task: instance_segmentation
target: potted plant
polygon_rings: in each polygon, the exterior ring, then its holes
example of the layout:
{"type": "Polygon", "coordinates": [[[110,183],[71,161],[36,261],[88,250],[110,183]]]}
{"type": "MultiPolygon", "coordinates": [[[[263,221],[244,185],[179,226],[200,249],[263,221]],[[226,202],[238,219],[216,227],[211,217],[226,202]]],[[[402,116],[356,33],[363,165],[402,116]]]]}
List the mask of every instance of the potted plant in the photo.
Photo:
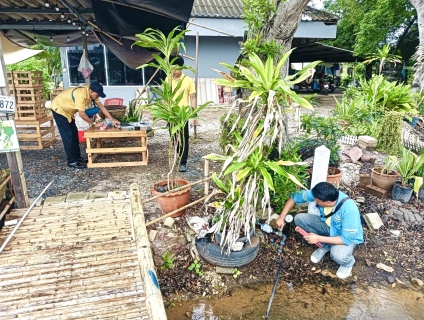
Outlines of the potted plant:
{"type": "MultiPolygon", "coordinates": [[[[175,88],[172,87],[172,75],[175,69],[183,70],[188,69],[194,72],[192,68],[184,66],[175,66],[174,63],[178,57],[174,56],[182,50],[186,51],[183,41],[185,33],[189,30],[182,30],[178,26],[166,36],[161,31],[149,28],[142,33],[135,35],[140,39],[133,44],[150,49],[158,53],[153,53],[153,62],[139,66],[142,68],[147,66],[159,69],[165,74],[166,78],[161,80],[161,88],[152,88],[153,93],[158,97],[154,102],[140,107],[143,109],[148,107],[153,117],[153,122],[152,126],[159,121],[165,121],[167,126],[160,128],[169,130],[171,138],[168,147],[168,162],[169,170],[167,175],[167,179],[156,183],[151,189],[152,194],[155,195],[189,184],[187,180],[177,178],[177,170],[180,166],[181,156],[179,151],[184,147],[184,129],[189,120],[198,118],[198,113],[209,104],[209,102],[202,104],[196,108],[188,105],[184,106],[179,105],[183,97],[183,93],[177,93],[181,86],[181,80],[175,88]]],[[[164,214],[171,212],[187,204],[189,200],[190,186],[176,192],[169,193],[161,197],[157,198],[157,202],[161,208],[164,214]]],[[[183,209],[174,216],[180,215],[184,213],[183,209]]]]}
{"type": "Polygon", "coordinates": [[[401,158],[400,162],[397,162],[395,156],[390,156],[394,159],[392,161],[396,163],[395,166],[396,170],[398,171],[401,178],[401,182],[397,182],[393,187],[392,194],[392,199],[401,201],[402,202],[408,202],[410,199],[413,191],[418,192],[422,184],[422,177],[418,177],[415,175],[419,169],[423,166],[424,162],[424,155],[417,155],[411,151],[403,147],[402,146],[401,152],[402,150],[401,158]],[[414,188],[411,187],[408,180],[415,179],[414,188]]]}
{"type": "MultiPolygon", "coordinates": [[[[242,102],[247,104],[244,109],[246,113],[239,113],[229,133],[234,131],[240,121],[246,120],[245,124],[237,132],[237,140],[228,147],[234,152],[228,155],[207,155],[209,159],[222,161],[223,165],[219,174],[214,174],[213,179],[218,188],[223,191],[223,199],[219,202],[226,205],[219,205],[217,210],[221,218],[213,227],[212,231],[215,232],[221,228],[221,223],[225,220],[226,228],[226,236],[222,242],[221,251],[225,251],[229,255],[239,236],[242,227],[249,236],[249,231],[256,222],[256,214],[259,207],[265,214],[271,215],[272,209],[270,192],[275,191],[275,183],[269,171],[289,179],[299,186],[304,188],[295,176],[286,171],[284,167],[300,164],[293,161],[271,160],[267,157],[275,145],[280,155],[283,146],[288,142],[288,122],[286,114],[293,101],[303,107],[312,109],[310,103],[289,88],[293,85],[299,83],[311,76],[310,70],[320,62],[310,64],[296,74],[281,78],[281,69],[287,61],[292,49],[274,66],[274,59],[270,56],[263,63],[257,54],[252,54],[235,67],[226,64],[222,64],[231,70],[234,79],[216,79],[217,84],[227,86],[239,88],[251,93],[247,100],[242,102]]],[[[225,122],[230,118],[233,107],[226,117],[225,122]]]]}
{"type": "MultiPolygon", "coordinates": [[[[424,201],[424,189],[423,185],[424,179],[424,163],[419,170],[417,172],[414,185],[414,190],[418,190],[418,192],[416,192],[418,198],[422,201],[424,201]]],[[[424,153],[422,153],[421,156],[424,156],[424,153]]]]}
{"type": "Polygon", "coordinates": [[[371,183],[376,186],[388,191],[391,191],[393,187],[399,176],[399,173],[395,169],[397,161],[397,157],[391,156],[387,157],[384,166],[375,167],[371,169],[371,183]]]}

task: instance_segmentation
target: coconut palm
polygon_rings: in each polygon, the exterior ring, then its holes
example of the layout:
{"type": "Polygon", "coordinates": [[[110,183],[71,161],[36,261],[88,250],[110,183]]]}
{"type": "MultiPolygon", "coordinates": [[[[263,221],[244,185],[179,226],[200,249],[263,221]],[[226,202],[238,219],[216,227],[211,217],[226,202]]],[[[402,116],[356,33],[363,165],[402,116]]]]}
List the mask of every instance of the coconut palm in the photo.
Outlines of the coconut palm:
{"type": "Polygon", "coordinates": [[[386,62],[390,62],[395,64],[396,66],[396,63],[402,63],[401,58],[401,56],[393,54],[390,54],[390,45],[385,44],[381,49],[377,48],[376,52],[373,53],[366,56],[366,60],[362,63],[367,64],[369,64],[376,61],[379,61],[379,73],[380,75],[386,62]]]}

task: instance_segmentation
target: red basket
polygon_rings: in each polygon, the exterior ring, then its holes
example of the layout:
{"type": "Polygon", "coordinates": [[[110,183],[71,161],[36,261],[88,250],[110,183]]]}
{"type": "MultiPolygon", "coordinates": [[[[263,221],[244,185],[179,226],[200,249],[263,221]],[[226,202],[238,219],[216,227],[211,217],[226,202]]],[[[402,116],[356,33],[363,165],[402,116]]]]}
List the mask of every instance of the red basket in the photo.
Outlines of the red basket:
{"type": "Polygon", "coordinates": [[[113,105],[123,105],[123,99],[119,98],[109,98],[111,99],[106,99],[104,103],[104,106],[113,105]]]}

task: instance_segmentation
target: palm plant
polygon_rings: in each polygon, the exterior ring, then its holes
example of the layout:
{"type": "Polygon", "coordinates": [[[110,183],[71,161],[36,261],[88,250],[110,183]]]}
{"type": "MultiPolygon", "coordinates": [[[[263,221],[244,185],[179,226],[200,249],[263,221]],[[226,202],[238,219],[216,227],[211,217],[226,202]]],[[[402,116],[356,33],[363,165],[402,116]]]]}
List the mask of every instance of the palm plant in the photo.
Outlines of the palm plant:
{"type": "Polygon", "coordinates": [[[379,73],[380,75],[382,71],[386,62],[390,62],[395,64],[396,66],[396,63],[402,63],[401,58],[401,56],[393,54],[390,54],[390,45],[385,44],[381,49],[379,47],[374,53],[366,55],[366,60],[362,63],[367,64],[377,61],[379,61],[379,73]]]}
{"type": "MultiPolygon", "coordinates": [[[[288,178],[299,186],[303,187],[296,177],[286,171],[283,167],[299,164],[291,161],[272,161],[267,158],[274,146],[281,155],[282,146],[288,141],[286,115],[293,101],[303,107],[312,109],[311,104],[305,99],[296,95],[289,87],[298,83],[310,76],[309,71],[320,62],[315,62],[307,66],[298,73],[282,79],[280,75],[281,69],[286,62],[292,50],[289,50],[275,66],[272,57],[268,57],[264,64],[256,54],[251,54],[248,59],[235,67],[226,64],[222,64],[231,70],[237,80],[217,79],[217,84],[226,86],[243,88],[251,92],[250,96],[247,101],[247,118],[238,135],[237,144],[228,146],[234,151],[230,156],[208,155],[208,159],[224,161],[219,175],[214,175],[214,181],[224,194],[224,198],[217,210],[220,217],[219,221],[212,226],[211,230],[215,232],[225,225],[221,242],[222,249],[226,246],[228,255],[243,226],[246,236],[255,223],[257,206],[262,207],[262,216],[272,214],[270,190],[275,191],[274,182],[270,171],[280,176],[288,178]]],[[[238,124],[243,118],[239,114],[232,127],[231,132],[238,128],[238,124]]],[[[225,120],[229,119],[237,103],[234,103],[225,120]]]]}
{"type": "Polygon", "coordinates": [[[189,106],[180,106],[179,104],[183,97],[183,93],[177,94],[181,86],[181,82],[174,88],[172,88],[172,74],[175,69],[189,69],[194,72],[192,68],[185,66],[175,66],[174,63],[180,50],[185,51],[185,47],[182,41],[187,30],[182,30],[178,27],[174,29],[166,36],[161,31],[150,28],[146,29],[143,33],[135,35],[140,39],[132,45],[136,45],[154,50],[158,53],[152,53],[153,58],[153,62],[139,66],[138,68],[142,68],[148,66],[162,70],[166,76],[166,80],[161,80],[162,84],[161,88],[152,88],[153,93],[158,97],[153,103],[142,105],[141,109],[148,108],[151,112],[155,124],[160,120],[166,121],[167,126],[162,129],[169,129],[171,137],[168,149],[168,157],[169,171],[167,175],[168,185],[168,190],[172,189],[176,171],[179,166],[181,158],[178,151],[184,148],[184,128],[189,120],[198,118],[198,113],[211,102],[204,103],[196,108],[189,106]]]}

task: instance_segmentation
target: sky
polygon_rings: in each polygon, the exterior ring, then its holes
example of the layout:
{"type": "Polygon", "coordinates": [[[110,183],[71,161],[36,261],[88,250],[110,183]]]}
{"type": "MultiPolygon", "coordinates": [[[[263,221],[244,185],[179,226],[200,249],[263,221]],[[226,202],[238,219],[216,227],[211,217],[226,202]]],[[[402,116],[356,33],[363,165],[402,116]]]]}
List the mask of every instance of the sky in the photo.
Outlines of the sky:
{"type": "Polygon", "coordinates": [[[324,8],[323,7],[323,0],[311,0],[310,3],[313,3],[315,8],[320,9],[324,8]]]}

